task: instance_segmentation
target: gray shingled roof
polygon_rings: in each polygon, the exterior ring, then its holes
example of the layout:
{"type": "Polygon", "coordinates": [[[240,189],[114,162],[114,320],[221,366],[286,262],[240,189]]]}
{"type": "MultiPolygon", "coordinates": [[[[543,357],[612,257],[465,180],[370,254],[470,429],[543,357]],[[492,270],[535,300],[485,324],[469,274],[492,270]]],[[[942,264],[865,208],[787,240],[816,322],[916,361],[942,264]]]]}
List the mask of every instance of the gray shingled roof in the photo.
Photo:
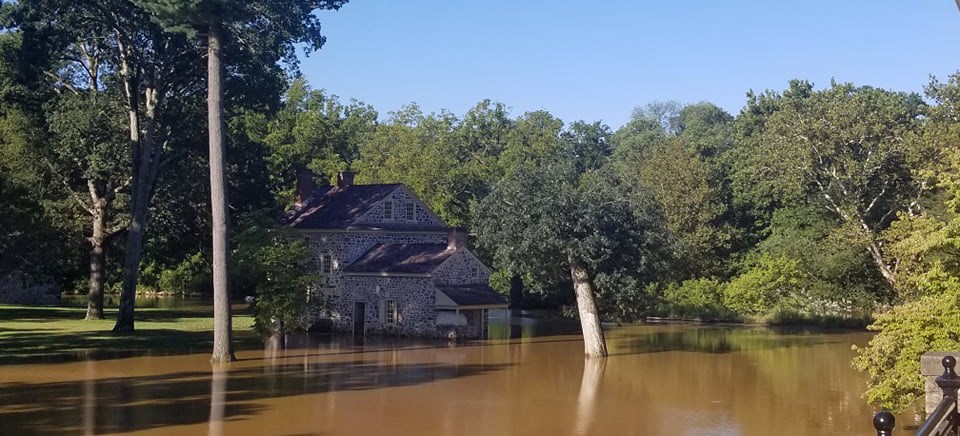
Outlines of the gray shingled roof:
{"type": "Polygon", "coordinates": [[[401,184],[375,184],[371,185],[353,185],[344,187],[332,186],[325,186],[317,188],[307,200],[305,204],[288,212],[284,221],[292,227],[300,229],[365,229],[380,228],[392,230],[432,230],[443,231],[446,227],[433,225],[420,225],[400,222],[373,225],[367,224],[358,224],[357,220],[363,216],[375,205],[387,197],[398,188],[401,184]]]}
{"type": "Polygon", "coordinates": [[[459,306],[507,305],[507,304],[501,295],[487,285],[477,284],[473,285],[447,286],[437,286],[437,288],[451,299],[459,306]]]}
{"type": "Polygon", "coordinates": [[[388,273],[411,274],[426,274],[431,272],[451,256],[456,251],[447,249],[447,244],[377,244],[344,270],[347,273],[388,273]]]}

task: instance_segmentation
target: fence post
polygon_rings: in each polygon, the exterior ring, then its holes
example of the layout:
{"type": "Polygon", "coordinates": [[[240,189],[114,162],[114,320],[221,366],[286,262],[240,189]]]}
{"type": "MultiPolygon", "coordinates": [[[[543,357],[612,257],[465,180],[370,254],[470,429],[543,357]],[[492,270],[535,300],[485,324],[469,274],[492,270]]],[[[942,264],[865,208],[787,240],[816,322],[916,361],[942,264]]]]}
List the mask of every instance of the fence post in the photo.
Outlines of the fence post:
{"type": "Polygon", "coordinates": [[[873,425],[877,432],[877,436],[892,436],[895,425],[895,418],[889,411],[882,411],[875,414],[873,421],[873,425]]]}
{"type": "Polygon", "coordinates": [[[944,373],[936,379],[936,383],[943,391],[944,398],[949,397],[956,401],[957,399],[958,389],[960,389],[960,376],[957,375],[954,369],[956,365],[956,359],[952,356],[944,356],[941,362],[944,369],[944,373]]]}

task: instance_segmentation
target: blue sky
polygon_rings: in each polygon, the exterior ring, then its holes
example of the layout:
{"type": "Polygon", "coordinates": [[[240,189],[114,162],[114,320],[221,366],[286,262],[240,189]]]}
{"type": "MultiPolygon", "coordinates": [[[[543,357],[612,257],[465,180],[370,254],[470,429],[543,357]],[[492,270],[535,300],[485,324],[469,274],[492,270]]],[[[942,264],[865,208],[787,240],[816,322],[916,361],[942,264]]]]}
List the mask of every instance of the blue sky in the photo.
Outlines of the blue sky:
{"type": "Polygon", "coordinates": [[[725,1],[707,0],[643,1],[488,0],[484,1],[436,0],[352,0],[338,12],[319,12],[328,44],[302,60],[301,69],[311,85],[347,100],[353,98],[373,105],[382,116],[414,101],[427,113],[447,109],[459,116],[485,97],[506,104],[514,116],[542,108],[567,122],[602,120],[615,129],[628,120],[633,108],[653,101],[676,100],[686,104],[709,100],[735,115],[743,108],[747,90],[784,89],[791,78],[808,79],[821,89],[832,80],[904,91],[922,91],[931,74],[942,78],[960,69],[960,12],[953,0],[725,1]]]}

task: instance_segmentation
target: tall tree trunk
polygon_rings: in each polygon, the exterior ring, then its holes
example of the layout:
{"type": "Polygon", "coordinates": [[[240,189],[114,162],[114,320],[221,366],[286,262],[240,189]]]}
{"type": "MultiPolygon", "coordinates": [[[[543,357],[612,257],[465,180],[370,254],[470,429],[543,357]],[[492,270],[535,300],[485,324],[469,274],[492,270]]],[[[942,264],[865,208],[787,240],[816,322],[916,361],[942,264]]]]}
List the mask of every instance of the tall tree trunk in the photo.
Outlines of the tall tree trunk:
{"type": "Polygon", "coordinates": [[[586,355],[592,357],[607,357],[607,352],[604,335],[600,321],[594,295],[593,285],[586,267],[580,262],[570,259],[570,270],[576,296],[586,355]]]}
{"type": "Polygon", "coordinates": [[[92,235],[89,239],[91,244],[90,257],[90,271],[87,310],[85,320],[99,320],[104,318],[103,307],[105,275],[105,261],[104,246],[106,239],[107,209],[108,206],[106,200],[102,198],[93,204],[92,235]]]}
{"type": "Polygon", "coordinates": [[[232,345],[232,323],[228,277],[228,258],[229,250],[227,209],[228,209],[226,168],[226,144],[223,136],[224,116],[222,80],[223,71],[221,61],[222,28],[218,22],[210,26],[208,40],[208,110],[209,158],[212,222],[213,273],[214,303],[214,337],[212,362],[226,362],[235,360],[232,345]]]}
{"type": "Polygon", "coordinates": [[[140,129],[139,82],[137,77],[131,70],[128,48],[123,42],[123,38],[118,37],[121,69],[127,100],[131,149],[132,171],[131,202],[131,216],[127,231],[122,287],[118,317],[113,332],[129,333],[134,331],[134,315],[136,288],[139,276],[139,269],[148,214],[148,207],[159,169],[162,150],[161,143],[157,136],[158,125],[157,118],[158,107],[162,105],[163,93],[152,82],[144,88],[145,129],[142,135],[140,129]]]}
{"type": "Polygon", "coordinates": [[[146,194],[141,192],[141,187],[134,185],[131,220],[127,231],[126,248],[123,271],[123,278],[118,317],[113,330],[114,332],[129,333],[134,331],[134,316],[136,289],[139,275],[139,268],[143,245],[144,229],[147,217],[146,194]]]}

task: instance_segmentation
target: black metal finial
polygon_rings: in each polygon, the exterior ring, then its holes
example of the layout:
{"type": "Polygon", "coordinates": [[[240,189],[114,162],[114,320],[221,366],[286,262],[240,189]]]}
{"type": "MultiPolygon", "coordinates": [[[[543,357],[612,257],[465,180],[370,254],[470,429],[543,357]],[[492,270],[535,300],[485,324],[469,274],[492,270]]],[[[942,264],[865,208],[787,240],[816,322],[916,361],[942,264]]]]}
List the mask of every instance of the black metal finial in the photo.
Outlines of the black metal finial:
{"type": "Polygon", "coordinates": [[[881,411],[876,413],[873,420],[873,425],[877,432],[877,436],[892,436],[895,425],[895,418],[889,411],[881,411]]]}
{"type": "Polygon", "coordinates": [[[942,359],[942,365],[944,368],[944,374],[936,378],[936,383],[943,391],[945,397],[957,398],[958,389],[960,389],[960,376],[958,376],[954,369],[956,366],[956,358],[948,355],[942,359]]]}

